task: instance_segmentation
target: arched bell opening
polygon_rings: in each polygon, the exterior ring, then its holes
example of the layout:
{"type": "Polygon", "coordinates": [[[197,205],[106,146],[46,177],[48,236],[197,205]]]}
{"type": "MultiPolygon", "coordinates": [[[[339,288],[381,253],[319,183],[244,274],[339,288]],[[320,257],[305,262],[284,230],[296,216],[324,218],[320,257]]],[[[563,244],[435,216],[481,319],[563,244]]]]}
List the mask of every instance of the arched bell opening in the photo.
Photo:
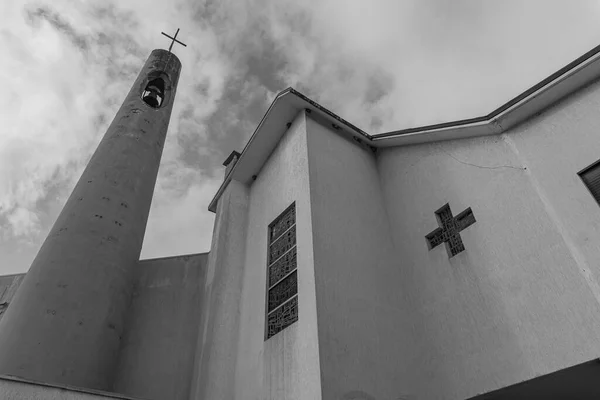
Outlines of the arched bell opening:
{"type": "Polygon", "coordinates": [[[165,98],[165,81],[159,77],[149,81],[142,93],[142,100],[148,105],[153,108],[160,108],[165,98]]]}

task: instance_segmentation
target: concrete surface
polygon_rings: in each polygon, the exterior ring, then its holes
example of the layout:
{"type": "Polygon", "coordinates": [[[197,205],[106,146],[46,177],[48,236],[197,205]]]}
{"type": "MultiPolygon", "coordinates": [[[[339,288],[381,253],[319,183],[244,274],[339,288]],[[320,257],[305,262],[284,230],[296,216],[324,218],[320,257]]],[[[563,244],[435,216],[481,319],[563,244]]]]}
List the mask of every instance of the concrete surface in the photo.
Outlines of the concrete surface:
{"type": "Polygon", "coordinates": [[[600,107],[600,82],[597,82],[575,93],[540,115],[506,134],[505,138],[518,154],[521,161],[527,165],[531,181],[549,216],[553,219],[572,255],[576,259],[579,270],[598,301],[600,301],[600,242],[596,239],[600,237],[600,207],[576,173],[600,159],[600,142],[597,135],[600,130],[600,119],[597,112],[600,107]]]}
{"type": "Polygon", "coordinates": [[[246,362],[238,364],[238,373],[247,375],[237,381],[237,398],[244,399],[244,388],[251,383],[250,379],[258,379],[263,391],[262,396],[249,397],[263,400],[321,399],[321,383],[317,329],[314,262],[313,255],[311,209],[307,149],[307,119],[303,109],[293,120],[288,132],[284,135],[263,167],[250,189],[246,262],[243,298],[240,358],[246,362]],[[296,218],[298,289],[298,321],[265,341],[265,319],[266,315],[268,227],[292,202],[296,202],[296,218]],[[256,369],[254,365],[257,356],[262,364],[256,369]]]}
{"type": "Polygon", "coordinates": [[[241,298],[245,248],[248,189],[238,182],[232,181],[225,190],[217,205],[211,250],[209,254],[205,284],[203,290],[201,317],[190,398],[196,400],[213,399],[235,399],[235,383],[240,323],[241,298]]]}
{"type": "Polygon", "coordinates": [[[135,265],[138,261],[181,65],[174,55],[164,50],[155,50],[151,54],[61,212],[0,323],[0,373],[43,381],[105,390],[111,388],[132,291],[135,265]],[[171,79],[162,109],[151,109],[140,98],[149,74],[163,70],[171,79]]]}
{"type": "Polygon", "coordinates": [[[217,398],[252,400],[321,399],[312,246],[305,117],[303,110],[293,121],[288,133],[281,140],[249,189],[240,183],[233,181],[218,202],[207,280],[215,304],[209,313],[216,313],[203,325],[199,353],[199,367],[195,375],[198,380],[194,400],[217,398]],[[266,257],[268,225],[292,203],[296,201],[297,225],[299,304],[299,321],[265,342],[266,283],[267,261],[266,257]]]}
{"type": "MultiPolygon", "coordinates": [[[[397,258],[402,260],[401,277],[396,283],[408,300],[414,351],[411,367],[415,373],[413,393],[424,399],[464,399],[581,363],[600,355],[600,308],[597,298],[581,268],[569,236],[561,224],[571,217],[559,211],[555,205],[560,197],[571,196],[572,214],[587,214],[588,221],[579,220],[580,228],[589,232],[591,241],[599,242],[600,238],[591,228],[600,221],[598,212],[591,211],[589,195],[583,190],[570,190],[575,181],[564,170],[576,177],[576,171],[558,154],[572,145],[577,147],[596,146],[587,134],[578,134],[577,125],[573,123],[570,131],[571,139],[564,138],[560,146],[551,147],[543,134],[532,148],[555,167],[546,170],[531,168],[509,131],[505,136],[485,137],[387,149],[377,155],[381,182],[397,258]],[[438,226],[433,212],[447,202],[455,215],[470,206],[477,222],[460,233],[467,250],[450,259],[442,245],[429,251],[424,237],[438,226]],[[545,197],[541,175],[554,182],[557,191],[545,197]]],[[[532,130],[547,130],[556,123],[539,118],[532,122],[532,130]]]]}
{"type": "Polygon", "coordinates": [[[577,176],[578,171],[600,158],[600,143],[595,136],[600,124],[596,111],[600,103],[600,90],[584,90],[506,135],[392,148],[379,150],[376,156],[336,134],[334,130],[308,119],[308,146],[321,375],[324,399],[369,398],[463,399],[573,366],[600,355],[600,292],[597,280],[600,251],[600,208],[577,176]],[[450,259],[442,245],[429,251],[425,236],[438,226],[434,212],[448,202],[455,216],[470,206],[478,222],[461,232],[466,251],[450,259]]]}
{"type": "MultiPolygon", "coordinates": [[[[401,270],[405,267],[409,254],[395,254],[387,213],[384,207],[375,157],[371,151],[363,148],[309,118],[307,122],[311,201],[318,326],[318,335],[323,399],[396,399],[410,392],[410,351],[414,345],[413,339],[408,333],[411,322],[407,311],[409,307],[401,287],[401,270]]],[[[401,195],[410,196],[417,201],[418,197],[403,190],[401,195]]],[[[307,296],[301,291],[300,296],[307,296]]]]}
{"type": "Polygon", "coordinates": [[[201,301],[205,284],[206,266],[208,253],[144,260],[138,263],[136,269],[136,283],[121,346],[118,367],[113,391],[154,400],[187,400],[189,395],[196,349],[201,301]]]}
{"type": "MultiPolygon", "coordinates": [[[[246,258],[246,273],[248,285],[244,289],[246,312],[243,316],[248,323],[245,327],[253,329],[252,334],[241,336],[251,340],[264,343],[263,362],[263,398],[267,400],[321,399],[321,381],[317,326],[317,308],[315,290],[315,274],[313,258],[313,244],[307,146],[307,118],[304,109],[298,113],[288,131],[278,144],[259,174],[250,191],[250,211],[248,221],[248,236],[246,258]],[[296,237],[298,281],[298,321],[265,341],[265,320],[266,315],[268,227],[292,202],[296,202],[296,237]],[[259,311],[262,318],[250,319],[259,311]],[[260,332],[256,325],[261,322],[260,332]]],[[[253,342],[246,340],[248,347],[253,342]]]]}

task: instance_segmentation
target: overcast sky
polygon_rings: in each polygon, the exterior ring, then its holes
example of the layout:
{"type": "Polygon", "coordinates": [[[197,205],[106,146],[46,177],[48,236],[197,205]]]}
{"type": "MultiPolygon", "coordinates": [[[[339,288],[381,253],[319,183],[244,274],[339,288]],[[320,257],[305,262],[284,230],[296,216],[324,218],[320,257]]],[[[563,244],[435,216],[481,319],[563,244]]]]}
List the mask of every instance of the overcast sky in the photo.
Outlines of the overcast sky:
{"type": "Polygon", "coordinates": [[[600,2],[579,0],[501,1],[398,0],[362,1],[340,0],[257,0],[189,1],[171,0],[35,1],[5,0],[0,2],[0,177],[0,275],[26,271],[152,48],[168,48],[168,40],[159,33],[181,29],[179,38],[189,47],[173,47],[183,66],[141,257],[148,258],[209,251],[214,217],[206,208],[223,178],[222,162],[231,151],[243,148],[276,93],[290,85],[370,134],[483,115],[531,86],[600,43],[600,2]]]}

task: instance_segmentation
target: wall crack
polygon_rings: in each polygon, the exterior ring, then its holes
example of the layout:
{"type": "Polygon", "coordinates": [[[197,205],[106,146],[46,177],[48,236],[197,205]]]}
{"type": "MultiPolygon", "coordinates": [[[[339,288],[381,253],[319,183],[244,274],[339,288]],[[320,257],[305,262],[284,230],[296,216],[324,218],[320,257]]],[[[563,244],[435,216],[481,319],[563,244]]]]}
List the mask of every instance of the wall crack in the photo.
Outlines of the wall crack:
{"type": "Polygon", "coordinates": [[[462,161],[458,159],[451,154],[447,152],[442,149],[440,149],[441,151],[458,162],[462,164],[484,169],[493,169],[506,168],[510,168],[522,170],[526,170],[526,167],[520,167],[508,165],[490,166],[483,166],[470,163],[462,161]]]}

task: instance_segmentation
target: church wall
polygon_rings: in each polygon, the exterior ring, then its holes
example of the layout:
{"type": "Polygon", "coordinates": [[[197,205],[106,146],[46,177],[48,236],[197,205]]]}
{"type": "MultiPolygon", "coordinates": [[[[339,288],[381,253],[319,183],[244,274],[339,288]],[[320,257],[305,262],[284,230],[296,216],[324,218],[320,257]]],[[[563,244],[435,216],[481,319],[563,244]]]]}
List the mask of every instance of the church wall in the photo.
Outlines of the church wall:
{"type": "Polygon", "coordinates": [[[241,309],[240,337],[236,381],[236,399],[251,400],[321,399],[316,322],[316,313],[312,248],[312,233],[308,175],[306,133],[306,119],[303,111],[296,117],[288,131],[282,138],[250,187],[245,264],[241,309]],[[292,202],[296,202],[297,263],[299,303],[298,309],[299,320],[274,336],[265,341],[267,247],[268,225],[284,211],[292,202]]]}
{"type": "MultiPolygon", "coordinates": [[[[201,317],[190,398],[194,400],[217,399],[235,399],[236,366],[238,358],[238,345],[240,326],[240,316],[242,284],[244,269],[248,199],[248,188],[240,182],[231,181],[221,196],[217,204],[211,247],[208,259],[206,278],[202,302],[201,317]]],[[[242,394],[240,398],[246,398],[242,394]]]]}
{"type": "Polygon", "coordinates": [[[189,395],[196,345],[200,305],[206,270],[207,253],[145,260],[139,261],[135,269],[136,279],[132,300],[128,314],[128,322],[122,341],[118,367],[113,391],[152,400],[172,399],[177,400],[187,400],[189,395]]]}
{"type": "Polygon", "coordinates": [[[600,159],[600,82],[596,82],[581,90],[576,92],[543,113],[506,134],[507,140],[511,141],[522,163],[526,165],[531,173],[532,181],[540,197],[544,199],[546,208],[557,224],[574,257],[578,260],[579,268],[599,302],[600,300],[600,239],[600,207],[577,174],[581,170],[600,159]]]}
{"type": "Polygon", "coordinates": [[[405,399],[410,392],[411,350],[410,321],[406,310],[407,304],[402,289],[401,272],[404,267],[406,256],[395,252],[382,196],[375,157],[371,151],[364,149],[308,118],[308,149],[313,236],[321,375],[324,399],[340,400],[405,399]]]}
{"type": "MultiPolygon", "coordinates": [[[[415,339],[415,394],[424,399],[463,399],[548,373],[598,357],[600,349],[600,316],[598,304],[562,234],[535,187],[530,167],[516,154],[510,141],[501,135],[378,150],[378,161],[383,191],[395,246],[402,261],[400,285],[408,300],[415,339]],[[438,227],[434,212],[447,203],[455,216],[470,206],[477,222],[460,233],[466,250],[450,259],[443,244],[429,251],[425,236],[438,227]]],[[[537,144],[542,152],[546,146],[541,139],[537,144]]],[[[550,159],[555,157],[554,150],[545,155],[550,159]]]]}
{"type": "Polygon", "coordinates": [[[25,275],[26,274],[16,274],[10,275],[0,276],[0,320],[11,302],[25,275]]]}

